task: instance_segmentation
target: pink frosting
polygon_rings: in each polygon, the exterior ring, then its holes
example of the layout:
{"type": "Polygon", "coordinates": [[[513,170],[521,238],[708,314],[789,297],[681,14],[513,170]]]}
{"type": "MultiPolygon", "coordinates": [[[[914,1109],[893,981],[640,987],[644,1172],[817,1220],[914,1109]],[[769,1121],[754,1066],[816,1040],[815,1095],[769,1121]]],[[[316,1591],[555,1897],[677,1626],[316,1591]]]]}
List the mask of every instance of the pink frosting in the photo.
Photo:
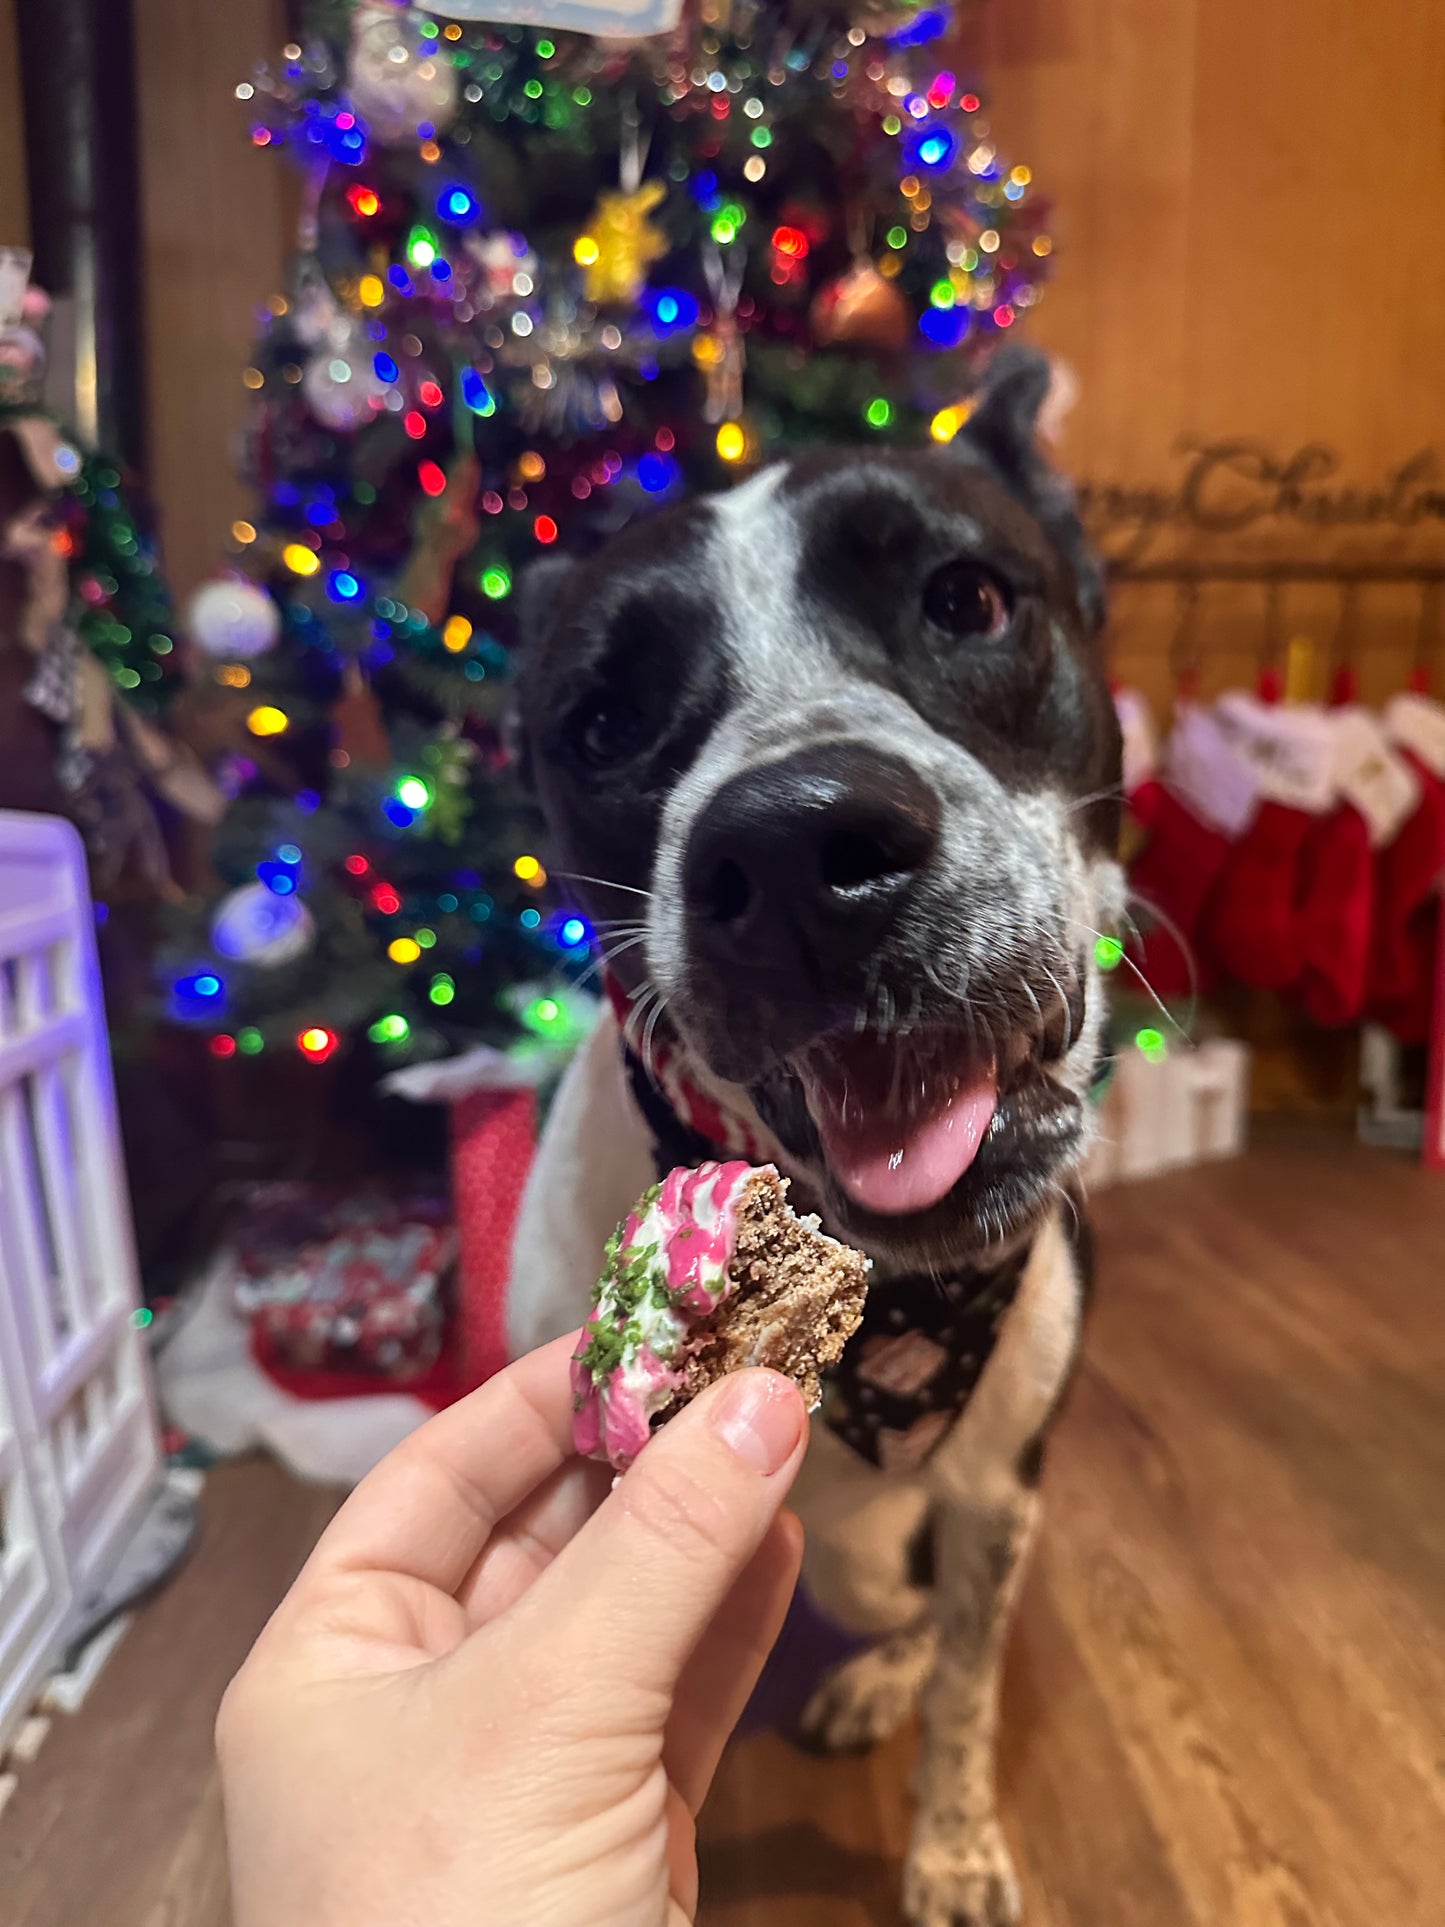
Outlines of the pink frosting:
{"type": "MultiPolygon", "coordinates": [[[[673,1355],[689,1327],[711,1314],[733,1288],[726,1274],[735,1248],[737,1204],[754,1167],[744,1161],[675,1169],[665,1178],[655,1199],[642,1199],[621,1226],[619,1260],[640,1245],[656,1245],[649,1283],[666,1287],[670,1302],[666,1309],[649,1313],[669,1335],[663,1350],[673,1355]]],[[[611,1302],[615,1267],[608,1265],[570,1367],[574,1402],[574,1445],[582,1456],[605,1458],[620,1469],[630,1463],[648,1442],[651,1416],[685,1380],[644,1338],[625,1352],[622,1359],[599,1382],[582,1358],[600,1321],[613,1316],[625,1331],[633,1314],[611,1302]]]]}

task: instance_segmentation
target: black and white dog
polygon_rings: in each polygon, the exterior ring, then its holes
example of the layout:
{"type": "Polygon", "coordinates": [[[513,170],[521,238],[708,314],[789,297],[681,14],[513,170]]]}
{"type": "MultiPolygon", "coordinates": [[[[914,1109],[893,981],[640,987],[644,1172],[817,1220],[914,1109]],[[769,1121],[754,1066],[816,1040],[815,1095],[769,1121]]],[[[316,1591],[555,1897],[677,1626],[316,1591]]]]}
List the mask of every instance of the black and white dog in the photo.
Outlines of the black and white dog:
{"type": "Polygon", "coordinates": [[[875,1644],[824,1683],[803,1719],[820,1743],[854,1746],[890,1732],[923,1686],[924,1735],[904,1904],[916,1927],[992,1927],[1018,1918],[1018,1891],[993,1807],[993,1741],[1001,1647],[1035,1517],[1043,1437],[1076,1358],[1085,1283],[1071,1179],[1086,1146],[1104,1010],[1093,942],[1118,920],[1118,732],[1100,658],[1101,584],[1066,488],[1036,450],[1034,425],[1050,379],[1041,357],[1000,355],[965,431],[947,449],[811,454],[767,468],[728,495],[675,508],[630,529],[594,560],[537,582],[520,693],[524,754],[555,835],[558,858],[611,940],[625,1022],[607,1021],[567,1073],[523,1207],[511,1337],[523,1349],[580,1323],[604,1238],[654,1168],[721,1152],[772,1156],[832,1229],[875,1259],[867,1319],[825,1404],[796,1497],[809,1532],[804,1579],[819,1606],[875,1644]]]}

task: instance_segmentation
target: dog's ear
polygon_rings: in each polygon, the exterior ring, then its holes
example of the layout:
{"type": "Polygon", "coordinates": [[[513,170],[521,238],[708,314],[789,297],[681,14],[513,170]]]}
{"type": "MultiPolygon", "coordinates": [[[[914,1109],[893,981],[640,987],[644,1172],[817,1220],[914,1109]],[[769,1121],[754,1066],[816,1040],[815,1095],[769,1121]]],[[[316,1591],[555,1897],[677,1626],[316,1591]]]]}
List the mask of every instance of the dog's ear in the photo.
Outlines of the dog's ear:
{"type": "Polygon", "coordinates": [[[519,575],[515,605],[517,644],[524,651],[548,629],[562,600],[565,584],[576,566],[574,559],[564,554],[553,553],[540,557],[527,565],[519,575]]]}
{"type": "Polygon", "coordinates": [[[1084,532],[1071,485],[1047,460],[1038,447],[1038,422],[1054,377],[1047,356],[1018,342],[997,350],[986,371],[979,395],[954,447],[983,461],[1039,521],[1071,566],[1076,580],[1080,608],[1093,629],[1102,625],[1105,609],[1103,565],[1084,532]]]}
{"type": "Polygon", "coordinates": [[[514,601],[515,616],[514,651],[519,660],[520,687],[514,683],[502,719],[502,737],[505,748],[524,787],[533,789],[531,759],[522,715],[528,657],[554,622],[565,596],[567,584],[577,566],[574,558],[563,554],[547,554],[529,563],[519,574],[514,601]]]}
{"type": "Polygon", "coordinates": [[[977,397],[964,425],[963,439],[982,454],[1008,483],[1021,493],[1033,482],[1035,468],[1043,465],[1037,446],[1038,419],[1047,398],[1052,378],[1048,358],[1038,350],[1010,342],[997,351],[988,365],[977,397]]]}

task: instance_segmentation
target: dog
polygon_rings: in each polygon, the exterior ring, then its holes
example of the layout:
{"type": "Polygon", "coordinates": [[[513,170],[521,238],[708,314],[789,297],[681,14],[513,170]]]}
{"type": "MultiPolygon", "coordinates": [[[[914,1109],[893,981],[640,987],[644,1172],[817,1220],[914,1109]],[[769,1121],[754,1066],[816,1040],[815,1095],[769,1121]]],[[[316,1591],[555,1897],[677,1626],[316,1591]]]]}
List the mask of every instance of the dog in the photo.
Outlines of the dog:
{"type": "Polygon", "coordinates": [[[530,586],[519,696],[521,758],[551,826],[557,862],[602,933],[620,1017],[603,1022],[563,1079],[520,1213],[510,1335],[519,1350],[580,1324],[605,1235],[659,1166],[733,1152],[774,1159],[830,1230],[873,1258],[868,1315],[815,1429],[795,1499],[807,1527],[804,1581],[815,1602],[872,1645],[826,1680],[802,1718],[806,1735],[826,1747],[867,1745],[898,1726],[922,1690],[923,1729],[903,1905],[915,1927],[1001,1927],[1020,1918],[1019,1889],[994,1809],[993,1751],[1002,1646],[1036,1517],[1044,1440],[1077,1356],[1089,1267],[1075,1180],[1092,1131],[1089,1095],[1103,1051],[1105,1000],[1094,944],[1120,920],[1118,728],[1102,662],[1103,579],[1066,487],[1036,447],[1050,370],[1040,355],[1000,352],[964,427],[950,446],[806,453],[764,468],[729,493],[663,509],[581,564],[548,564],[530,586]]]}

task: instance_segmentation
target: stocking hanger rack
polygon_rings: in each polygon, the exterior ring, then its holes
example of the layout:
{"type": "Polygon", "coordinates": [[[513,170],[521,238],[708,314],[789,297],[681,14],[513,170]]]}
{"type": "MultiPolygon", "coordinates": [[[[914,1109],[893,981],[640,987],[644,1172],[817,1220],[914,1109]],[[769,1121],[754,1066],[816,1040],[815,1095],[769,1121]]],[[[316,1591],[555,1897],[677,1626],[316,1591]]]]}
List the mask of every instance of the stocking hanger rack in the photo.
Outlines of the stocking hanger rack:
{"type": "Polygon", "coordinates": [[[1292,586],[1325,585],[1339,591],[1339,612],[1334,636],[1323,648],[1330,675],[1340,677],[1338,700],[1354,700],[1354,662],[1359,646],[1357,619],[1360,590],[1376,585],[1402,586],[1419,590],[1419,611],[1412,676],[1426,687],[1442,636],[1442,587],[1445,583],[1445,563],[1359,562],[1297,559],[1224,562],[1187,560],[1119,562],[1109,566],[1109,585],[1154,584],[1176,588],[1179,612],[1167,653],[1178,690],[1193,689],[1203,666],[1198,629],[1201,592],[1210,586],[1243,585],[1263,590],[1263,629],[1259,658],[1262,683],[1279,691],[1287,686],[1278,666],[1290,653],[1283,616],[1283,593],[1292,586]]]}
{"type": "Polygon", "coordinates": [[[1371,584],[1445,584],[1445,564],[1359,563],[1312,560],[1242,562],[1144,561],[1120,561],[1106,564],[1110,583],[1151,583],[1176,584],[1186,587],[1235,583],[1265,586],[1317,583],[1337,584],[1348,587],[1371,584]]]}

